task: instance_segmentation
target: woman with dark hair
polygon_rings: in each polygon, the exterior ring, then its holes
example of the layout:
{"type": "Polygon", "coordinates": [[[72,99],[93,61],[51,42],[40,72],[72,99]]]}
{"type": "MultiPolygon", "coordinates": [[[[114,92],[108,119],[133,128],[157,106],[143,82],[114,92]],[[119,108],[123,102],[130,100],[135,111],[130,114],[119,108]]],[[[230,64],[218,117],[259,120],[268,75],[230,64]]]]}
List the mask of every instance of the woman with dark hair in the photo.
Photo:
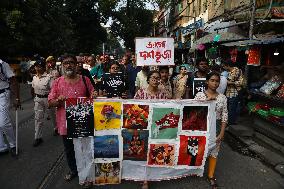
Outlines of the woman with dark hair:
{"type": "Polygon", "coordinates": [[[147,79],[148,87],[144,89],[144,88],[139,89],[136,93],[134,97],[136,99],[166,99],[167,97],[166,93],[160,90],[159,87],[160,82],[161,78],[161,76],[159,72],[157,71],[152,71],[147,75],[147,79]]]}
{"type": "Polygon", "coordinates": [[[196,94],[195,99],[198,100],[216,100],[216,133],[218,133],[216,137],[216,141],[210,141],[209,139],[209,153],[208,151],[209,157],[208,179],[208,180],[212,189],[216,189],[217,187],[216,179],[214,178],[214,174],[216,166],[217,159],[218,153],[220,149],[221,142],[224,138],[225,128],[227,124],[228,118],[227,104],[227,100],[226,96],[217,92],[217,89],[220,83],[220,77],[219,73],[215,72],[209,72],[211,73],[207,74],[206,80],[207,88],[204,92],[200,92],[196,94]]]}
{"type": "Polygon", "coordinates": [[[99,90],[99,96],[103,96],[109,98],[119,97],[122,98],[127,98],[127,85],[125,79],[125,75],[121,72],[120,71],[120,64],[117,62],[115,61],[111,63],[109,68],[109,72],[104,74],[102,77],[102,82],[101,87],[99,90]]]}
{"type": "MultiPolygon", "coordinates": [[[[150,71],[147,76],[147,79],[148,87],[144,89],[142,88],[137,91],[134,97],[134,99],[165,99],[167,98],[167,94],[161,90],[159,88],[161,77],[160,73],[157,71],[150,71]]],[[[143,183],[142,189],[148,189],[148,181],[145,180],[143,183]]],[[[147,169],[146,171],[145,175],[147,173],[147,169]]]]}
{"type": "Polygon", "coordinates": [[[186,83],[188,78],[187,71],[186,67],[183,65],[181,65],[179,69],[180,69],[180,74],[177,75],[175,79],[174,77],[173,84],[174,87],[173,92],[173,99],[182,99],[184,97],[186,90],[186,83]]]}

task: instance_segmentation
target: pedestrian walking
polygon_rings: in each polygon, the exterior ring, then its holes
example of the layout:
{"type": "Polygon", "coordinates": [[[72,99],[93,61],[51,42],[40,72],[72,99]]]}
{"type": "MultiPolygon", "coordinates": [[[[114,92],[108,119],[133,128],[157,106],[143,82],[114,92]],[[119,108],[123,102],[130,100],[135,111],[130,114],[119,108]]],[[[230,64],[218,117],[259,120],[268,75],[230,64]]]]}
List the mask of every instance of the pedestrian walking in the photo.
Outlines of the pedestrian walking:
{"type": "Polygon", "coordinates": [[[159,68],[159,72],[161,76],[161,80],[159,85],[159,89],[165,92],[167,96],[167,99],[171,99],[173,95],[172,84],[169,79],[169,67],[167,66],[160,66],[159,68]]]}
{"type": "MultiPolygon", "coordinates": [[[[147,79],[148,87],[146,88],[142,88],[137,91],[134,97],[134,99],[165,99],[167,98],[167,94],[163,91],[159,89],[159,83],[161,79],[161,76],[159,72],[157,71],[152,71],[147,75],[147,79]]],[[[147,179],[143,182],[142,189],[147,189],[149,188],[147,179]]],[[[147,166],[145,169],[145,175],[147,175],[147,166]]],[[[135,174],[134,172],[133,174],[135,174]]]]}
{"type": "Polygon", "coordinates": [[[197,66],[196,64],[197,70],[197,71],[193,73],[189,76],[186,84],[187,88],[186,93],[186,99],[193,99],[198,92],[202,92],[206,89],[205,88],[206,75],[210,72],[208,60],[205,58],[199,58],[201,59],[197,60],[197,66]]]}
{"type": "Polygon", "coordinates": [[[140,89],[146,89],[148,87],[147,76],[149,72],[149,67],[147,66],[142,66],[141,71],[138,72],[137,75],[135,83],[136,92],[140,89]]]}
{"type": "Polygon", "coordinates": [[[197,93],[195,97],[196,100],[216,100],[216,131],[217,135],[215,141],[210,141],[209,139],[209,147],[208,156],[209,161],[208,172],[208,180],[210,185],[212,189],[216,189],[218,187],[217,182],[214,176],[217,160],[218,153],[220,149],[221,143],[221,142],[224,138],[225,130],[226,124],[227,126],[228,117],[227,104],[227,100],[226,96],[217,92],[217,88],[219,87],[220,81],[220,77],[219,73],[215,72],[211,72],[207,75],[206,79],[206,83],[207,87],[205,91],[197,93]]]}
{"type": "Polygon", "coordinates": [[[177,75],[173,80],[173,85],[174,87],[173,92],[174,90],[173,98],[176,99],[180,99],[184,98],[186,91],[186,84],[188,79],[187,70],[185,66],[182,65],[178,68],[180,68],[180,74],[177,75]]]}
{"type": "MultiPolygon", "coordinates": [[[[68,98],[89,97],[95,94],[94,89],[89,79],[76,73],[77,61],[75,56],[67,54],[63,58],[62,64],[63,66],[63,73],[65,74],[54,81],[52,86],[51,91],[48,97],[49,106],[53,107],[57,107],[56,115],[57,123],[58,130],[60,135],[62,136],[64,148],[68,165],[70,170],[64,177],[65,181],[70,181],[78,176],[78,170],[84,169],[86,167],[77,167],[74,148],[74,144],[79,145],[84,148],[83,144],[81,140],[73,140],[67,138],[66,118],[65,107],[65,100],[68,98]]],[[[86,182],[84,183],[84,187],[88,187],[92,185],[86,178],[86,182]]],[[[86,165],[86,162],[81,162],[77,165],[86,165]]],[[[83,180],[84,175],[79,175],[81,180],[83,180]]],[[[80,158],[82,161],[87,158],[80,158]]]]}
{"type": "MultiPolygon", "coordinates": [[[[56,66],[56,59],[52,56],[50,56],[46,58],[46,73],[49,74],[52,80],[53,81],[61,76],[61,72],[59,66],[56,66]]],[[[54,126],[53,135],[56,136],[58,135],[58,129],[56,128],[55,119],[55,110],[56,112],[55,108],[48,108],[47,111],[47,120],[51,120],[54,126]]]]}
{"type": "Polygon", "coordinates": [[[5,62],[0,59],[0,154],[1,154],[9,152],[9,147],[12,156],[18,155],[16,153],[16,142],[14,130],[12,124],[10,113],[10,94],[12,93],[13,98],[14,100],[13,104],[16,110],[17,109],[19,108],[21,104],[20,103],[19,86],[14,74],[11,68],[8,63],[5,62]],[[6,138],[8,143],[7,145],[4,139],[4,134],[6,138]]]}
{"type": "MultiPolygon", "coordinates": [[[[35,64],[35,68],[36,74],[33,78],[32,83],[32,96],[34,96],[34,101],[35,121],[35,133],[33,145],[35,147],[39,146],[43,141],[42,136],[43,129],[44,123],[44,117],[48,110],[48,95],[50,91],[52,82],[52,77],[48,74],[46,72],[46,66],[45,62],[41,60],[37,60],[35,64]]],[[[55,119],[54,117],[52,124],[53,128],[56,128],[55,123],[55,119]]]]}
{"type": "Polygon", "coordinates": [[[127,84],[125,79],[125,75],[121,72],[120,71],[120,66],[118,62],[114,62],[110,65],[109,72],[104,74],[102,77],[102,82],[99,91],[99,96],[103,97],[112,98],[127,98],[128,90],[127,84]]]}
{"type": "Polygon", "coordinates": [[[135,83],[138,72],[142,71],[141,70],[141,67],[137,67],[136,63],[136,59],[135,54],[132,54],[131,58],[131,62],[130,63],[126,65],[126,72],[128,83],[129,93],[129,97],[131,100],[134,96],[136,91],[135,90],[135,83]]]}
{"type": "Polygon", "coordinates": [[[237,119],[238,115],[238,104],[240,100],[239,92],[241,89],[243,81],[243,76],[242,72],[239,68],[235,67],[233,62],[231,60],[227,60],[222,63],[223,68],[227,71],[228,71],[227,86],[226,92],[226,96],[228,99],[228,117],[229,117],[228,121],[228,125],[232,125],[236,124],[237,119]]]}

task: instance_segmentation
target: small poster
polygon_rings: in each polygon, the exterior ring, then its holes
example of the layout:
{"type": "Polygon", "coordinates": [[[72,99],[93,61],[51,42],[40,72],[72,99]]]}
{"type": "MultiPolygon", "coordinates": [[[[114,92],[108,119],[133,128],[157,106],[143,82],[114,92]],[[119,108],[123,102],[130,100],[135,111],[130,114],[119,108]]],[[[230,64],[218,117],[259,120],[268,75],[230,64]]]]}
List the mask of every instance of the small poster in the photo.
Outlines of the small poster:
{"type": "Polygon", "coordinates": [[[202,166],[203,161],[204,157],[205,148],[206,142],[206,136],[190,136],[180,135],[180,143],[179,152],[178,161],[177,165],[196,166],[202,166]]]}
{"type": "Polygon", "coordinates": [[[69,138],[75,138],[93,136],[94,134],[94,124],[93,103],[93,99],[85,98],[70,98],[66,100],[65,108],[66,110],[67,136],[69,138]]]}
{"type": "Polygon", "coordinates": [[[173,139],[177,138],[178,125],[180,116],[180,109],[170,108],[153,108],[153,112],[151,130],[151,138],[154,139],[173,139]]]}
{"type": "Polygon", "coordinates": [[[195,97],[195,95],[199,92],[204,92],[206,89],[206,78],[194,78],[193,83],[193,97],[195,97]]]}
{"type": "Polygon", "coordinates": [[[103,75],[102,82],[102,89],[105,90],[106,94],[107,94],[107,98],[120,97],[122,96],[122,93],[124,93],[126,89],[126,86],[124,76],[121,72],[114,74],[106,73],[103,75]]]}
{"type": "Polygon", "coordinates": [[[182,129],[182,130],[201,131],[207,131],[207,120],[208,110],[208,106],[184,106],[183,110],[182,129]]]}
{"type": "Polygon", "coordinates": [[[94,158],[119,158],[119,142],[118,135],[105,135],[103,136],[95,136],[94,139],[94,158]]]}
{"type": "Polygon", "coordinates": [[[124,129],[123,131],[122,129],[123,145],[123,159],[126,160],[142,161],[146,161],[147,159],[148,144],[149,132],[148,130],[138,130],[128,129],[124,129]]]}
{"type": "Polygon", "coordinates": [[[163,144],[150,144],[150,148],[148,151],[148,165],[150,166],[165,167],[174,166],[175,158],[175,144],[169,144],[165,143],[163,144]]]}
{"type": "Polygon", "coordinates": [[[121,102],[94,102],[94,106],[95,126],[95,130],[103,130],[116,129],[120,129],[121,115],[121,102]]]}
{"type": "Polygon", "coordinates": [[[115,184],[119,184],[121,181],[121,162],[119,161],[115,162],[101,163],[95,163],[95,183],[96,185],[115,184]]]}
{"type": "Polygon", "coordinates": [[[132,129],[147,129],[148,125],[149,107],[149,105],[130,104],[124,104],[123,107],[123,128],[132,129]]]}

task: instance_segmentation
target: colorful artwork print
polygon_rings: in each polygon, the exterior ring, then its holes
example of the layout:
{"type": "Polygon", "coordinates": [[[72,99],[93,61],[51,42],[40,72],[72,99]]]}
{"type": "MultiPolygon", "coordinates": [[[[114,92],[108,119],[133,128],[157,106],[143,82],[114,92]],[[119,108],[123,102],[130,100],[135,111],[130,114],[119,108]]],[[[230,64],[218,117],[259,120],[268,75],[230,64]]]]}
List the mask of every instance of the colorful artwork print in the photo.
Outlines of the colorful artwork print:
{"type": "Polygon", "coordinates": [[[94,102],[94,108],[95,124],[95,128],[96,130],[115,129],[120,129],[121,107],[121,103],[119,102],[94,102]]]}
{"type": "Polygon", "coordinates": [[[86,137],[95,135],[94,134],[94,123],[93,104],[93,100],[88,98],[70,98],[66,100],[66,108],[65,106],[66,112],[67,133],[67,137],[70,138],[86,137]]]}
{"type": "Polygon", "coordinates": [[[149,105],[128,104],[127,104],[124,104],[123,107],[123,128],[132,129],[147,129],[148,123],[149,109],[149,105]]]}
{"type": "Polygon", "coordinates": [[[208,106],[185,106],[183,110],[182,129],[183,130],[204,131],[207,131],[207,120],[208,110],[208,106]]]}
{"type": "Polygon", "coordinates": [[[99,185],[110,184],[119,184],[121,181],[121,163],[118,161],[119,162],[101,163],[96,163],[95,166],[95,184],[99,185]]]}
{"type": "Polygon", "coordinates": [[[124,129],[123,131],[122,129],[123,145],[123,159],[126,160],[133,160],[142,161],[142,160],[146,161],[147,159],[148,144],[149,132],[148,130],[140,130],[124,129]]]}
{"type": "Polygon", "coordinates": [[[151,129],[151,138],[154,139],[174,139],[177,137],[178,125],[179,120],[180,116],[180,111],[179,109],[171,108],[153,108],[153,113],[151,129]]]}
{"type": "Polygon", "coordinates": [[[203,161],[205,148],[206,142],[206,136],[190,136],[180,135],[180,144],[178,160],[178,165],[198,166],[201,166],[203,161]]]}
{"type": "Polygon", "coordinates": [[[148,153],[148,165],[155,166],[174,166],[175,158],[175,145],[173,144],[150,144],[150,148],[148,153]]]}
{"type": "Polygon", "coordinates": [[[94,139],[94,158],[119,158],[119,140],[117,135],[105,135],[103,136],[95,136],[94,139]]]}

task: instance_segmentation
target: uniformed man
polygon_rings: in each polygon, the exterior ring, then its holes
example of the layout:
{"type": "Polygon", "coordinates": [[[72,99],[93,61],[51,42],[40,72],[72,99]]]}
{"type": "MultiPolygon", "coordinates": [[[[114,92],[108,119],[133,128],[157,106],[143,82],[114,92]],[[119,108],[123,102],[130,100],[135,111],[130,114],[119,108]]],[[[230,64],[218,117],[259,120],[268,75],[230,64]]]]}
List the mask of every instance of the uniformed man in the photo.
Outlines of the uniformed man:
{"type": "MultiPolygon", "coordinates": [[[[49,74],[53,81],[60,77],[61,75],[59,70],[60,70],[56,65],[56,61],[54,57],[52,56],[48,56],[46,59],[46,73],[49,74]]],[[[56,112],[55,108],[48,108],[47,111],[47,118],[49,121],[50,119],[52,123],[55,123],[56,115],[55,110],[56,112]]],[[[56,124],[54,124],[54,130],[53,135],[56,136],[58,135],[58,129],[56,128],[56,124]]]]}
{"type": "Polygon", "coordinates": [[[10,147],[10,151],[13,156],[17,155],[16,154],[16,144],[14,131],[12,125],[11,119],[9,111],[10,111],[10,89],[14,100],[14,106],[16,109],[21,106],[20,105],[19,88],[15,75],[11,69],[8,63],[5,62],[0,59],[0,155],[9,151],[8,147],[10,147]],[[4,134],[9,144],[9,145],[6,144],[4,140],[4,134]]]}
{"type": "MultiPolygon", "coordinates": [[[[42,137],[42,133],[44,122],[44,115],[48,108],[48,100],[47,100],[49,92],[51,88],[52,78],[50,75],[45,72],[46,68],[45,66],[45,62],[41,60],[37,60],[35,64],[35,67],[36,75],[33,77],[32,86],[33,89],[32,94],[34,97],[35,107],[34,105],[35,117],[35,139],[33,145],[35,147],[39,145],[43,142],[42,137]]],[[[56,123],[51,123],[54,124],[56,123]]]]}

